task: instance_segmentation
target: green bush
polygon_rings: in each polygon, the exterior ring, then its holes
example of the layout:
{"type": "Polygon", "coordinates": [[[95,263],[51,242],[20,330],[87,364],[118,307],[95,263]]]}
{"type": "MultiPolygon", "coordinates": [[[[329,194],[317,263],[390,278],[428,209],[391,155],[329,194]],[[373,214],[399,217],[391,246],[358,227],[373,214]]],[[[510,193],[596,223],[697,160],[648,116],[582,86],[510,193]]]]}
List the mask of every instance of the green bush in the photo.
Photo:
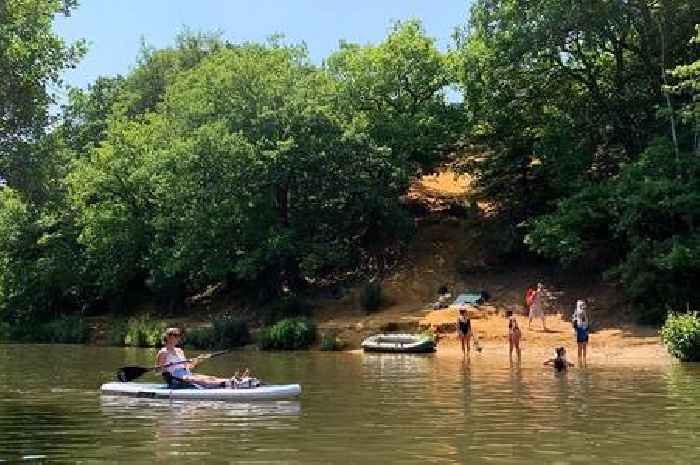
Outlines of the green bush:
{"type": "Polygon", "coordinates": [[[225,317],[212,320],[212,326],[196,328],[187,331],[185,342],[186,344],[195,348],[206,349],[225,349],[242,346],[250,342],[250,333],[246,322],[229,316],[223,316],[225,317]]]}
{"type": "Polygon", "coordinates": [[[162,335],[166,326],[162,321],[151,319],[150,315],[143,315],[135,318],[130,318],[127,323],[127,330],[124,339],[124,345],[128,346],[143,347],[154,347],[162,344],[162,335]]]}
{"type": "Polygon", "coordinates": [[[381,306],[382,300],[382,293],[380,284],[376,282],[366,284],[363,290],[362,295],[362,306],[365,311],[369,312],[373,312],[377,310],[381,306]]]}
{"type": "Polygon", "coordinates": [[[43,324],[38,327],[38,340],[34,342],[73,344],[82,344],[88,342],[89,338],[89,327],[79,315],[70,315],[68,316],[62,316],[55,320],[43,324]]]}
{"type": "Polygon", "coordinates": [[[1,321],[0,322],[0,343],[5,343],[10,342],[10,335],[11,333],[9,324],[5,322],[1,321]]]}
{"type": "Polygon", "coordinates": [[[303,317],[309,317],[311,314],[311,308],[309,304],[300,297],[292,295],[284,297],[277,301],[269,305],[262,310],[262,315],[261,320],[264,325],[272,325],[282,320],[303,317]]]}
{"type": "Polygon", "coordinates": [[[306,318],[295,318],[282,320],[274,325],[262,329],[258,335],[257,342],[259,347],[264,350],[294,350],[307,348],[315,342],[316,338],[316,326],[314,322],[306,318]]]}
{"type": "Polygon", "coordinates": [[[343,349],[344,345],[343,341],[336,336],[330,335],[322,335],[319,346],[320,350],[325,351],[338,351],[343,349]]]}
{"type": "Polygon", "coordinates": [[[12,326],[6,322],[0,323],[0,342],[49,343],[80,344],[88,342],[90,333],[88,325],[85,322],[79,315],[65,315],[53,320],[46,322],[40,322],[33,320],[21,320],[12,326]]]}
{"type": "Polygon", "coordinates": [[[32,320],[20,319],[11,324],[7,322],[0,323],[0,340],[7,343],[16,343],[31,342],[40,343],[44,342],[45,335],[41,330],[43,323],[32,320]]]}
{"type": "Polygon", "coordinates": [[[669,314],[664,325],[660,331],[661,337],[669,353],[682,361],[700,361],[700,318],[697,313],[687,314],[669,314]]]}
{"type": "Polygon", "coordinates": [[[124,346],[127,333],[129,328],[127,320],[121,319],[115,319],[110,322],[109,326],[105,329],[105,343],[110,346],[124,346]]]}

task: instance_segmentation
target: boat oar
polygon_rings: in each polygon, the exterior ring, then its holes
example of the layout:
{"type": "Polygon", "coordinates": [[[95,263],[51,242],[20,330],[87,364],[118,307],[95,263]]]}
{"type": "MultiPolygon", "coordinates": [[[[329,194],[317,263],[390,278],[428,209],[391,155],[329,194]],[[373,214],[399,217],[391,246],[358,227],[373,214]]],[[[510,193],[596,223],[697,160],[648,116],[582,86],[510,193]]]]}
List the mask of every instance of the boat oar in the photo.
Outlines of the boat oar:
{"type": "Polygon", "coordinates": [[[129,366],[121,367],[117,372],[117,379],[122,382],[128,382],[138,378],[147,372],[159,370],[173,366],[204,360],[217,356],[229,353],[229,351],[221,351],[207,354],[203,354],[191,359],[175,362],[160,366],[149,367],[133,366],[129,366]]]}

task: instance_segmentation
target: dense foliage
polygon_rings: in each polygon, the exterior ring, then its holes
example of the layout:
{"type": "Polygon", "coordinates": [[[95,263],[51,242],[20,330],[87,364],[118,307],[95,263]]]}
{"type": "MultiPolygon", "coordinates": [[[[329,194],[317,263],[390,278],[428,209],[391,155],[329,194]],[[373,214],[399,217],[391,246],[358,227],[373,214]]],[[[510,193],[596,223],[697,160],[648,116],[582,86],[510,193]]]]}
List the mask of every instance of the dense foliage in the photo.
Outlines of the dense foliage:
{"type": "Polygon", "coordinates": [[[671,354],[680,360],[694,362],[700,361],[700,319],[697,314],[686,313],[688,314],[670,314],[661,330],[661,337],[666,347],[671,354]]]}
{"type": "Polygon", "coordinates": [[[697,302],[700,296],[692,284],[699,276],[700,250],[695,227],[700,209],[698,201],[697,104],[697,46],[689,41],[700,18],[692,2],[682,0],[618,2],[524,2],[516,0],[482,1],[475,3],[469,25],[460,37],[458,73],[465,96],[465,108],[474,126],[469,138],[477,152],[466,157],[464,167],[474,174],[478,196],[492,203],[495,213],[509,219],[510,229],[536,252],[569,264],[592,259],[612,278],[619,279],[630,297],[642,307],[644,319],[658,321],[665,315],[665,307],[697,302]]]}
{"type": "MultiPolygon", "coordinates": [[[[0,264],[0,314],[5,321],[52,318],[61,312],[104,308],[119,311],[140,298],[151,298],[171,309],[182,305],[187,295],[219,283],[247,290],[255,298],[264,300],[318,284],[383,270],[384,251],[411,234],[411,222],[399,202],[418,166],[390,142],[394,136],[371,129],[368,118],[348,108],[347,86],[336,73],[309,63],[305,47],[285,44],[275,37],[267,44],[231,44],[214,35],[184,32],[171,48],[156,50],[144,46],[136,68],[128,76],[102,77],[86,90],[71,89],[58,126],[33,148],[53,154],[47,169],[53,179],[40,199],[8,177],[9,186],[3,190],[0,217],[2,260],[0,264]]],[[[394,119],[409,111],[424,119],[445,117],[441,84],[423,90],[424,99],[391,114],[394,119]]],[[[433,61],[434,73],[443,75],[439,53],[417,24],[398,25],[387,41],[406,34],[422,40],[418,48],[433,61]]],[[[444,143],[433,136],[429,155],[437,158],[444,143]]],[[[412,44],[405,39],[397,60],[407,60],[412,44]]]]}
{"type": "Polygon", "coordinates": [[[62,70],[75,65],[85,51],[84,43],[67,44],[53,33],[52,25],[55,15],[68,13],[76,4],[76,0],[3,0],[0,4],[0,105],[0,176],[11,185],[32,192],[41,189],[47,156],[52,156],[38,147],[49,122],[49,106],[55,101],[49,89],[59,84],[62,70]]]}
{"type": "MultiPolygon", "coordinates": [[[[71,11],[74,1],[6,0],[0,8],[0,154],[0,328],[30,326],[60,317],[108,310],[118,313],[143,299],[173,311],[185,307],[186,297],[222,285],[257,303],[254,319],[268,322],[304,314],[269,302],[291,302],[308,289],[345,280],[379,283],[365,292],[365,305],[372,310],[381,304],[380,284],[387,256],[412,233],[413,222],[402,203],[412,179],[452,158],[474,178],[475,198],[489,204],[489,221],[478,221],[488,256],[527,250],[569,265],[594,258],[600,271],[620,282],[648,320],[661,320],[667,308],[699,303],[700,294],[693,284],[700,276],[699,200],[700,140],[698,10],[690,0],[573,2],[505,0],[476,0],[468,23],[458,29],[448,52],[441,52],[417,20],[396,23],[381,43],[364,45],[344,43],[319,66],[312,63],[304,46],[286,43],[278,36],[265,43],[230,43],[222,35],[182,32],[171,47],[156,49],[144,45],[134,68],[124,76],[102,76],[86,89],[70,89],[60,115],[52,121],[48,113],[62,70],[76,65],[85,48],[84,43],[66,44],[52,32],[53,16],[71,11]]],[[[157,329],[134,323],[133,344],[149,344],[157,329]]],[[[127,333],[114,329],[115,339],[124,340],[127,333]]]]}
{"type": "Polygon", "coordinates": [[[211,326],[189,329],[186,334],[185,344],[200,349],[228,349],[242,346],[250,342],[250,335],[247,322],[226,315],[220,318],[212,319],[211,326]]]}
{"type": "Polygon", "coordinates": [[[275,324],[264,328],[257,334],[257,344],[263,350],[292,350],[305,349],[312,345],[316,340],[316,326],[313,321],[305,318],[295,318],[282,320],[275,324]]]}

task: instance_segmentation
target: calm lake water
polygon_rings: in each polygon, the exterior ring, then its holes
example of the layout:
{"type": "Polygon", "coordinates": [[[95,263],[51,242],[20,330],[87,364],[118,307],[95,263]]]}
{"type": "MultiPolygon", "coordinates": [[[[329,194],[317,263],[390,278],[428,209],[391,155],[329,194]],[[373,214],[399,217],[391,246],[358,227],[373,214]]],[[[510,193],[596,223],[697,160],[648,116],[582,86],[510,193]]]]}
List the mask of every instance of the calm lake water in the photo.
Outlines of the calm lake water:
{"type": "Polygon", "coordinates": [[[241,352],[211,360],[201,370],[222,375],[239,366],[252,366],[260,377],[272,383],[301,383],[303,392],[298,401],[245,403],[151,400],[100,396],[99,385],[112,379],[115,368],[128,364],[148,365],[153,361],[153,350],[72,346],[0,345],[0,463],[111,463],[214,464],[218,463],[351,464],[415,464],[438,463],[496,464],[700,464],[700,365],[674,366],[644,370],[628,368],[574,370],[563,376],[538,368],[513,369],[478,365],[468,366],[448,357],[299,352],[295,353],[241,352]]]}

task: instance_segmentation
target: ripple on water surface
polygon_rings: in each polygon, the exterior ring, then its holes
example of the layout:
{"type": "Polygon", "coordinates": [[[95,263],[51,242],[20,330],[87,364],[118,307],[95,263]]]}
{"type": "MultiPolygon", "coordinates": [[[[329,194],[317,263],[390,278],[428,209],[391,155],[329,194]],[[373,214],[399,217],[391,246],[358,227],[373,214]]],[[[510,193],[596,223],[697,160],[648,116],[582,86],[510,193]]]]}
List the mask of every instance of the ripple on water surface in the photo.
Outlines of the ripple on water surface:
{"type": "Polygon", "coordinates": [[[279,354],[244,352],[210,361],[203,370],[224,375],[241,366],[252,366],[260,377],[276,383],[301,382],[302,398],[292,401],[243,403],[176,401],[99,396],[98,386],[112,377],[114,368],[128,364],[149,365],[154,351],[110,348],[29,345],[25,346],[0,346],[0,461],[35,463],[199,463],[279,463],[302,464],[352,463],[371,464],[402,463],[615,464],[700,463],[699,433],[700,429],[700,367],[676,366],[645,370],[627,368],[572,370],[563,376],[540,368],[514,368],[464,364],[458,360],[428,355],[417,356],[362,354],[294,353],[279,354]]]}

